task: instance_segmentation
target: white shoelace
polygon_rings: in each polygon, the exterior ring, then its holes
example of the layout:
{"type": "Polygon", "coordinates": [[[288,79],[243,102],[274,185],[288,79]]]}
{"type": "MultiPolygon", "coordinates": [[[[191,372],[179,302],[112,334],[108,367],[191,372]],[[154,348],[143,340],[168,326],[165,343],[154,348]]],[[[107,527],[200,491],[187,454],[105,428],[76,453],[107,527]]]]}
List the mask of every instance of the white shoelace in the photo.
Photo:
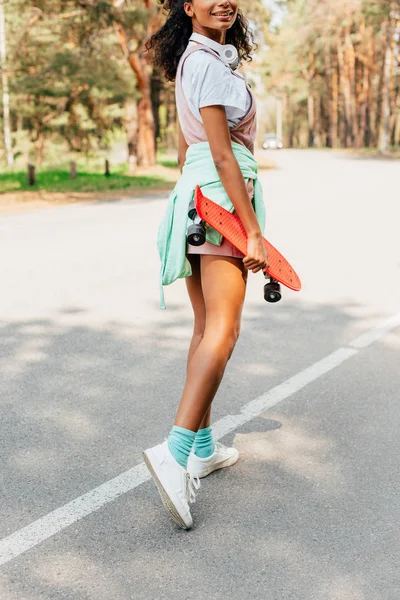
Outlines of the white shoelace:
{"type": "Polygon", "coordinates": [[[188,503],[192,503],[191,504],[195,503],[196,499],[196,492],[200,489],[201,485],[200,480],[198,477],[191,475],[188,471],[187,473],[187,489],[188,503]]]}
{"type": "Polygon", "coordinates": [[[221,443],[217,441],[215,444],[215,447],[214,452],[217,451],[226,450],[226,446],[225,446],[221,443]]]}

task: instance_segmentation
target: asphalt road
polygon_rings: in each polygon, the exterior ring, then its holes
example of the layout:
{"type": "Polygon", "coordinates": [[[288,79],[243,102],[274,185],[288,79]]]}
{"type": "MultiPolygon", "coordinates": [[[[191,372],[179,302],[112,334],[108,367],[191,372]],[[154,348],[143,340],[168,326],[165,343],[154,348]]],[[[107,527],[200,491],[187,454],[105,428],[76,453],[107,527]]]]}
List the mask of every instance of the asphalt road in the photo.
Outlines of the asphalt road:
{"type": "Polygon", "coordinates": [[[267,235],[294,264],[305,284],[302,293],[286,291],[280,304],[267,305],[262,298],[262,276],[250,276],[241,337],[216,400],[214,414],[224,443],[234,443],[242,456],[237,466],[204,479],[193,512],[196,526],[189,532],[178,531],[165,515],[153,483],[146,480],[117,493],[109,481],[142,463],[141,450],[163,440],[170,428],[184,378],[186,352],[191,332],[191,313],[182,281],[166,289],[167,312],[158,309],[158,259],[155,246],[156,228],[165,206],[165,197],[74,206],[0,217],[0,400],[1,404],[0,469],[0,600],[204,600],[400,600],[400,486],[399,482],[400,428],[400,323],[399,162],[352,158],[328,152],[282,150],[271,154],[279,168],[262,174],[268,216],[267,235]],[[65,528],[57,510],[67,504],[71,524],[65,528]],[[77,520],[79,502],[93,507],[83,519],[77,520]],[[54,534],[40,537],[53,518],[54,534]],[[95,489],[89,500],[72,501],[95,489]]]}

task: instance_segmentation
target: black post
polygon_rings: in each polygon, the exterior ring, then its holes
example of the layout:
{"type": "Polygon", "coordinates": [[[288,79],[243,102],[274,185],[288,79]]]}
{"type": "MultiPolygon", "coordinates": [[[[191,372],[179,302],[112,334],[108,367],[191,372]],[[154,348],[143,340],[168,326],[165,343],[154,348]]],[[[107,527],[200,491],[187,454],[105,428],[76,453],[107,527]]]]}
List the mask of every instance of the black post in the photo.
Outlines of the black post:
{"type": "Polygon", "coordinates": [[[104,175],[107,177],[109,177],[110,176],[109,161],[107,158],[105,161],[105,171],[104,175]]]}
{"type": "Polygon", "coordinates": [[[33,186],[36,185],[36,177],[35,166],[31,164],[28,164],[28,182],[29,186],[33,186]]]}

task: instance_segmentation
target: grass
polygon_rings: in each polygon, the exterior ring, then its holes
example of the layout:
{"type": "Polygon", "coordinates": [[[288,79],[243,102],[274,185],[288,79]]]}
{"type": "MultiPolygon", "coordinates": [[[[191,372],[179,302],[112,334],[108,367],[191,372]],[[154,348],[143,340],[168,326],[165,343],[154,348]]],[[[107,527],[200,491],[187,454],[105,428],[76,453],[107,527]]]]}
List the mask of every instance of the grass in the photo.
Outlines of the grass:
{"type": "Polygon", "coordinates": [[[157,162],[157,164],[167,168],[178,168],[178,163],[176,159],[158,159],[157,162]]]}
{"type": "Polygon", "coordinates": [[[90,192],[114,190],[132,188],[138,188],[142,189],[160,185],[169,181],[163,177],[155,175],[131,176],[119,173],[112,173],[109,177],[105,177],[103,173],[98,173],[79,171],[76,179],[70,179],[68,171],[51,169],[38,171],[36,176],[37,184],[29,187],[27,173],[22,171],[7,172],[0,175],[0,192],[35,191],[40,190],[50,192],[90,192]]]}

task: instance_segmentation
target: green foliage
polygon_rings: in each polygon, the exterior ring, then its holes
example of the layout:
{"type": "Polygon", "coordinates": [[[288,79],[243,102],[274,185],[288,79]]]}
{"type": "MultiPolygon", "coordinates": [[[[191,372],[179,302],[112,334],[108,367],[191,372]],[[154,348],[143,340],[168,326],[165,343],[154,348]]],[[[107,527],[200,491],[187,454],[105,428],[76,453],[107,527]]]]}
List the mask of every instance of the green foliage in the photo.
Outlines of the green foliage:
{"type": "Polygon", "coordinates": [[[167,168],[178,168],[178,164],[177,160],[171,159],[160,159],[156,162],[160,165],[167,168]]]}
{"type": "MultiPolygon", "coordinates": [[[[90,10],[80,7],[80,3],[61,0],[26,1],[18,0],[9,0],[5,5],[12,127],[14,131],[26,130],[37,164],[42,161],[44,140],[61,137],[66,140],[70,149],[79,152],[86,152],[107,146],[111,130],[123,128],[123,104],[127,98],[135,98],[137,94],[134,78],[121,52],[112,24],[113,10],[111,2],[95,2],[90,10]]],[[[14,150],[16,154],[26,152],[26,137],[23,146],[18,144],[25,138],[19,134],[14,134],[14,150]]]]}

